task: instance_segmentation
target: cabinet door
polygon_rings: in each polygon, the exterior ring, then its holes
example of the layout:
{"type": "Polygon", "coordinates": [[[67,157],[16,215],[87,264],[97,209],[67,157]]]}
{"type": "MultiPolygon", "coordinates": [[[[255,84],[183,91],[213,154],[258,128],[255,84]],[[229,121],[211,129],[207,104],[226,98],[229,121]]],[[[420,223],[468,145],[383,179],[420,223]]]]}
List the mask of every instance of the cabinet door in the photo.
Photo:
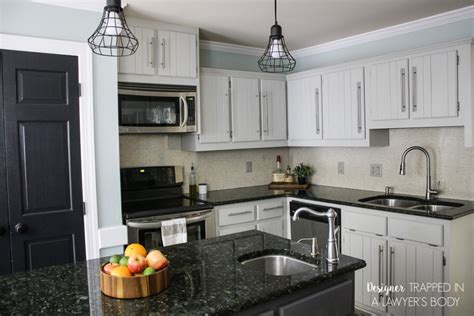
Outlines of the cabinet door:
{"type": "Polygon", "coordinates": [[[313,76],[315,77],[292,80],[288,81],[288,124],[289,128],[288,135],[290,140],[315,140],[322,139],[323,131],[322,120],[321,85],[321,76],[313,76]]]}
{"type": "Polygon", "coordinates": [[[239,142],[256,141],[260,140],[260,135],[261,131],[260,124],[259,99],[259,90],[258,79],[231,77],[231,92],[232,138],[233,142],[239,142]]]}
{"type": "Polygon", "coordinates": [[[370,66],[370,78],[369,95],[370,99],[369,103],[371,120],[388,120],[409,119],[408,92],[408,59],[401,60],[381,63],[370,66]]]}
{"type": "Polygon", "coordinates": [[[186,77],[195,78],[197,73],[196,68],[197,48],[196,35],[187,33],[159,30],[158,33],[158,46],[159,44],[158,57],[159,61],[158,74],[161,76],[186,77]]]}
{"type": "Polygon", "coordinates": [[[386,241],[380,238],[368,236],[345,230],[344,229],[342,240],[342,253],[348,255],[365,260],[367,265],[364,269],[359,270],[355,272],[355,301],[359,303],[382,311],[386,311],[384,304],[384,297],[373,291],[368,291],[368,285],[372,284],[375,286],[386,284],[386,256],[387,250],[386,241]]]}
{"type": "Polygon", "coordinates": [[[230,121],[229,90],[229,78],[225,76],[214,75],[210,74],[202,74],[200,78],[201,82],[200,91],[201,130],[200,139],[200,143],[221,143],[230,142],[230,121]]]}
{"type": "Polygon", "coordinates": [[[411,86],[410,93],[412,118],[431,118],[454,117],[458,116],[458,99],[457,86],[458,76],[457,51],[450,51],[412,58],[409,60],[410,68],[410,78],[411,86]]]}
{"type": "Polygon", "coordinates": [[[156,60],[155,55],[156,47],[155,38],[155,31],[152,29],[137,27],[130,27],[133,33],[137,38],[139,42],[139,46],[134,55],[118,59],[119,63],[118,68],[119,68],[118,72],[124,74],[154,75],[155,75],[156,60]]]}
{"type": "Polygon", "coordinates": [[[364,86],[364,77],[363,68],[356,68],[354,69],[336,72],[323,75],[322,79],[323,83],[323,139],[365,139],[365,109],[364,86]]]}
{"type": "Polygon", "coordinates": [[[287,120],[286,97],[286,85],[285,81],[277,80],[271,80],[261,79],[261,91],[260,96],[262,119],[262,140],[285,140],[287,137],[287,120]]]}
{"type": "Polygon", "coordinates": [[[263,232],[269,233],[277,236],[284,237],[285,237],[284,230],[284,220],[280,218],[280,219],[273,221],[268,222],[260,223],[257,225],[257,229],[263,232]]]}
{"type": "Polygon", "coordinates": [[[437,291],[429,292],[420,291],[415,289],[412,290],[410,284],[415,284],[421,286],[431,283],[443,282],[443,251],[432,247],[415,245],[396,241],[390,241],[389,246],[389,260],[388,279],[389,285],[404,286],[406,292],[398,292],[390,294],[390,299],[395,301],[408,297],[417,297],[421,302],[426,301],[427,306],[410,306],[403,304],[395,304],[389,305],[389,312],[395,315],[442,315],[442,307],[430,307],[430,298],[440,297],[442,293],[438,293],[437,291]]]}

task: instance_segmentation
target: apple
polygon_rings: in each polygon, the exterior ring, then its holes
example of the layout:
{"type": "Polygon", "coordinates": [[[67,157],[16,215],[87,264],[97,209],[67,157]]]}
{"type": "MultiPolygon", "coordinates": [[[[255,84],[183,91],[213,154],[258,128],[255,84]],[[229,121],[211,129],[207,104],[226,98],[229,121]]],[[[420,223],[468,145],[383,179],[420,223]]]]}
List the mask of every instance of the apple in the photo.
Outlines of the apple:
{"type": "Polygon", "coordinates": [[[167,258],[158,250],[153,250],[148,253],[146,260],[149,267],[152,267],[153,269],[158,270],[167,266],[168,262],[167,258]]]}
{"type": "Polygon", "coordinates": [[[144,256],[138,254],[134,254],[129,257],[127,266],[130,272],[134,274],[136,274],[142,272],[147,266],[147,262],[144,256]]]}
{"type": "Polygon", "coordinates": [[[150,267],[148,267],[143,271],[143,275],[146,276],[150,275],[156,272],[154,268],[150,267]]]}
{"type": "Polygon", "coordinates": [[[125,256],[124,256],[120,258],[119,265],[121,266],[125,266],[125,268],[128,264],[129,257],[125,256]]]}
{"type": "Polygon", "coordinates": [[[110,275],[112,270],[116,267],[120,265],[116,263],[109,263],[105,265],[103,269],[105,273],[110,275]]]}

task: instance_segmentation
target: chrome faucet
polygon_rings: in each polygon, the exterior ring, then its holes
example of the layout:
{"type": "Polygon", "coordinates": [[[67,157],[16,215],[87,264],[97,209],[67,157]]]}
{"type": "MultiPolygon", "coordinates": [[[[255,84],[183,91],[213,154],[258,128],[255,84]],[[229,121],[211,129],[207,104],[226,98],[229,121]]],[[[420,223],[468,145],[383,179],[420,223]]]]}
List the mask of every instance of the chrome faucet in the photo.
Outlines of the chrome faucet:
{"type": "Polygon", "coordinates": [[[319,255],[319,249],[318,242],[316,237],[311,237],[313,238],[303,238],[298,240],[297,243],[300,243],[304,241],[312,241],[311,248],[312,249],[310,255],[313,257],[315,257],[319,255]]]}
{"type": "Polygon", "coordinates": [[[400,175],[405,175],[406,173],[405,162],[406,156],[409,152],[413,150],[418,150],[425,154],[426,160],[426,188],[425,199],[429,201],[432,197],[432,195],[438,194],[438,191],[432,189],[431,184],[431,167],[430,156],[426,149],[422,147],[418,146],[411,146],[404,151],[401,158],[400,171],[399,170],[400,175]]]}
{"type": "Polygon", "coordinates": [[[331,264],[339,262],[339,255],[337,246],[335,224],[335,220],[337,213],[331,208],[325,212],[321,212],[315,211],[309,208],[301,207],[296,210],[292,218],[293,222],[294,221],[298,220],[300,214],[305,212],[310,214],[314,216],[324,217],[328,217],[329,229],[327,249],[327,254],[326,261],[331,264]]]}

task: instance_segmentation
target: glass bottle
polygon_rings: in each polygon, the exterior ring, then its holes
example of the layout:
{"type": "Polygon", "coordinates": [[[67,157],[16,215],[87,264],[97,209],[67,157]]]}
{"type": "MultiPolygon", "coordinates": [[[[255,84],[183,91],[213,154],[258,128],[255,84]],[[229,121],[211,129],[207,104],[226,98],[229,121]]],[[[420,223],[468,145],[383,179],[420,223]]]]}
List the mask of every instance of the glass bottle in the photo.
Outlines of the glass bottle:
{"type": "Polygon", "coordinates": [[[193,164],[192,163],[191,170],[191,171],[189,175],[189,195],[194,197],[195,196],[197,195],[197,175],[193,164]]]}
{"type": "Polygon", "coordinates": [[[275,183],[284,183],[285,181],[285,173],[281,168],[281,159],[280,155],[277,155],[277,159],[276,160],[277,164],[277,168],[273,171],[272,176],[272,182],[275,183]]]}

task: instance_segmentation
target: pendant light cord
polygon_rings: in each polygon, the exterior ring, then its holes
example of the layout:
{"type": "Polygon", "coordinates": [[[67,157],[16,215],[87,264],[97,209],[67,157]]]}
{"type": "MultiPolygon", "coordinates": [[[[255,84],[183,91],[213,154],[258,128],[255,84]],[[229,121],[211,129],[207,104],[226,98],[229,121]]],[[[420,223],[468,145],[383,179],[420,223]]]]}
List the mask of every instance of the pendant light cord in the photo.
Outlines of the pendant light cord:
{"type": "Polygon", "coordinates": [[[274,4],[275,18],[275,24],[278,24],[277,19],[277,0],[274,0],[274,4]]]}

